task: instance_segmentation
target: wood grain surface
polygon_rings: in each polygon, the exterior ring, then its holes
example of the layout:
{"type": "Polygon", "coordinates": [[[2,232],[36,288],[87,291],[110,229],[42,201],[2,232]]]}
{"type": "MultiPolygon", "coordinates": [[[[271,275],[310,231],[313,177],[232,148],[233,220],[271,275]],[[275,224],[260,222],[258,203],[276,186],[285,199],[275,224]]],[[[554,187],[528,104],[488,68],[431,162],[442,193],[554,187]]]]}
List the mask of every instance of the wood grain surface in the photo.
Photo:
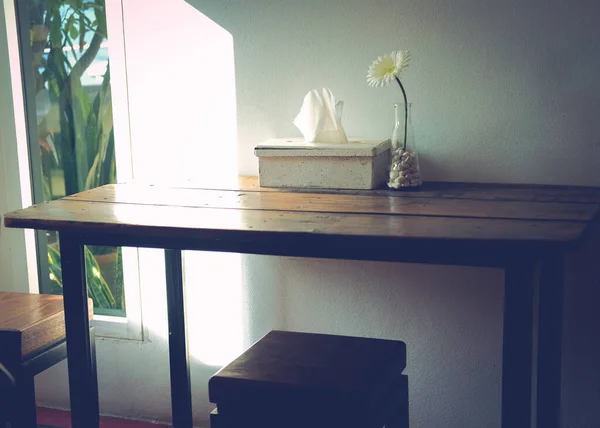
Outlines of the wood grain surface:
{"type": "Polygon", "coordinates": [[[154,237],[183,235],[200,239],[216,237],[215,233],[221,231],[236,232],[242,234],[246,232],[268,232],[276,234],[312,234],[401,238],[415,238],[567,242],[577,239],[585,229],[586,222],[566,221],[555,222],[527,220],[389,215],[288,211],[244,210],[184,207],[165,205],[116,204],[67,200],[59,200],[51,203],[34,206],[5,217],[5,224],[9,227],[17,227],[65,231],[125,233],[124,234],[154,237]]]}
{"type": "MultiPolygon", "coordinates": [[[[338,426],[381,426],[386,422],[382,415],[388,411],[382,406],[391,392],[408,389],[402,373],[406,366],[406,344],[400,341],[272,330],[231,363],[216,373],[209,381],[209,400],[217,405],[219,414],[225,417],[241,416],[245,419],[257,421],[263,419],[265,403],[278,413],[273,420],[286,421],[291,414],[296,418],[308,413],[305,409],[312,408],[312,413],[345,420],[338,426]],[[379,424],[365,422],[376,412],[380,413],[379,424]],[[350,423],[355,418],[361,419],[363,423],[350,423]]],[[[298,426],[336,426],[334,419],[328,424],[302,424],[298,426]]]]}
{"type": "MultiPolygon", "coordinates": [[[[55,341],[65,337],[65,330],[63,304],[63,296],[6,292],[0,292],[0,345],[2,341],[2,335],[6,332],[12,333],[17,332],[21,335],[21,355],[23,356],[55,341]]],[[[89,318],[93,318],[93,304],[89,299],[89,318]]]]}
{"type": "Polygon", "coordinates": [[[368,195],[362,196],[342,194],[324,194],[281,192],[254,192],[155,187],[122,184],[107,186],[68,197],[65,199],[92,202],[99,201],[108,203],[206,208],[219,208],[253,210],[292,211],[303,211],[333,213],[380,214],[486,218],[562,220],[588,221],[593,219],[598,210],[597,204],[586,204],[555,202],[533,202],[465,199],[385,197],[368,195]]]}
{"type": "Polygon", "coordinates": [[[315,189],[289,189],[261,187],[256,176],[239,176],[237,186],[224,186],[222,190],[268,191],[306,193],[368,195],[409,198],[439,198],[462,199],[523,201],[552,202],[600,203],[600,188],[585,186],[568,186],[517,184],[447,182],[425,182],[422,187],[417,190],[401,191],[391,191],[387,189],[361,190],[315,189]]]}
{"type": "Polygon", "coordinates": [[[598,216],[600,189],[540,186],[488,185],[439,183],[419,192],[375,191],[347,192],[330,190],[308,192],[293,190],[265,190],[258,186],[255,179],[241,178],[240,185],[244,190],[218,190],[178,187],[174,188],[136,184],[108,185],[55,201],[41,204],[6,215],[5,226],[14,227],[95,233],[125,234],[132,236],[211,239],[219,239],[219,232],[227,232],[227,240],[243,239],[270,240],[287,235],[314,234],[333,236],[384,237],[396,239],[415,239],[462,240],[565,243],[575,241],[582,236],[589,223],[598,216]]]}

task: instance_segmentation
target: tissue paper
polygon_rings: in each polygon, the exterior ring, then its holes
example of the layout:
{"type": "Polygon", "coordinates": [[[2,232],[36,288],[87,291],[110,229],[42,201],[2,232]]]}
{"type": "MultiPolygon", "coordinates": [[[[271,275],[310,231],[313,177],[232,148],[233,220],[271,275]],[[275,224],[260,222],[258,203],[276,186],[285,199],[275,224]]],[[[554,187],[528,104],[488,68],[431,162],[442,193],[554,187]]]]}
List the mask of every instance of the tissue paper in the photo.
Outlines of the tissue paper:
{"type": "Polygon", "coordinates": [[[300,111],[293,123],[301,132],[306,142],[341,143],[347,143],[348,139],[341,123],[341,117],[343,106],[343,101],[337,101],[329,88],[323,88],[320,90],[313,90],[306,94],[300,111]]]}

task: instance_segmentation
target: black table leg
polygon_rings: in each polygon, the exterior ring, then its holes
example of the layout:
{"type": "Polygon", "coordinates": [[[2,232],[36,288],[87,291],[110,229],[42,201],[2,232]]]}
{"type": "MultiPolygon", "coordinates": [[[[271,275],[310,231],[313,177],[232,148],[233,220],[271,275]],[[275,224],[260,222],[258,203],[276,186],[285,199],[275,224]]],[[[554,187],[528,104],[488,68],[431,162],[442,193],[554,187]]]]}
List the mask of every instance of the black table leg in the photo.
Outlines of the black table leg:
{"type": "Polygon", "coordinates": [[[69,381],[72,428],[99,428],[99,413],[97,379],[93,354],[90,342],[90,336],[88,312],[88,301],[85,272],[84,251],[83,244],[75,235],[62,232],[60,236],[60,246],[64,300],[65,320],[67,343],[69,381]]]}
{"type": "Polygon", "coordinates": [[[537,428],[560,428],[561,384],[562,326],[564,275],[564,256],[559,253],[553,253],[546,256],[542,261],[540,275],[539,295],[538,330],[537,399],[537,428]]]}
{"type": "Polygon", "coordinates": [[[531,419],[532,365],[533,339],[534,298],[534,280],[535,262],[526,260],[514,260],[505,267],[505,275],[504,324],[503,341],[502,394],[502,428],[530,428],[531,419]]]}
{"type": "Polygon", "coordinates": [[[185,297],[182,270],[182,250],[165,250],[166,277],[169,333],[169,347],[171,390],[173,428],[192,428],[192,410],[189,362],[185,313],[185,297]]]}

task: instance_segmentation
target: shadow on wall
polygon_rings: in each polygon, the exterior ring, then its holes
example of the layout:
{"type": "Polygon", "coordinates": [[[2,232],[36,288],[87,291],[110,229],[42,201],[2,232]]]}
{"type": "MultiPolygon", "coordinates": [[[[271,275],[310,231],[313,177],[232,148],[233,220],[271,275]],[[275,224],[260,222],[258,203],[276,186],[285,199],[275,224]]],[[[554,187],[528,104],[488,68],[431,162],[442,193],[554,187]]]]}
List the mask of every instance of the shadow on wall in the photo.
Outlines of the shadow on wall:
{"type": "Polygon", "coordinates": [[[460,160],[449,156],[432,155],[426,152],[424,153],[419,153],[419,161],[424,181],[443,181],[493,183],[499,181],[497,175],[483,164],[477,161],[476,154],[471,154],[472,159],[465,159],[467,156],[462,156],[460,160]],[[470,165],[465,169],[464,164],[470,165]],[[472,177],[477,177],[476,181],[472,177]]]}
{"type": "Polygon", "coordinates": [[[410,427],[497,427],[500,421],[502,332],[502,303],[503,299],[502,272],[497,269],[341,260],[327,260],[285,257],[278,259],[276,264],[286,275],[282,277],[283,299],[286,329],[300,331],[401,340],[407,344],[407,367],[405,371],[409,378],[410,427]]]}

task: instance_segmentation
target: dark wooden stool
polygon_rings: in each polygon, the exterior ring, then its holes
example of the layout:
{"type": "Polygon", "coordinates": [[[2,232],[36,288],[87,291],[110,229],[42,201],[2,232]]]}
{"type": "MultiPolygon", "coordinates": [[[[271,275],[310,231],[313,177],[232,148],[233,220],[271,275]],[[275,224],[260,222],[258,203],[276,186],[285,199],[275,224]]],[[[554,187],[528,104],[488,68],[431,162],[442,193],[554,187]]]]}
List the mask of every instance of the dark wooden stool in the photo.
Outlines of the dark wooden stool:
{"type": "MultiPolygon", "coordinates": [[[[0,361],[14,379],[14,384],[7,392],[6,381],[0,395],[5,413],[4,417],[10,424],[11,428],[36,428],[36,410],[34,376],[61,361],[67,357],[63,304],[63,296],[34,294],[0,292],[0,361]]],[[[93,304],[89,299],[89,318],[93,318],[93,304]]],[[[94,340],[91,341],[93,354],[95,353],[94,340]]],[[[90,336],[94,339],[94,331],[91,327],[90,336]]],[[[0,414],[0,423],[4,420],[0,414]]]]}
{"type": "Polygon", "coordinates": [[[336,428],[408,428],[408,387],[407,376],[401,374],[406,366],[406,344],[399,341],[279,331],[271,331],[235,360],[215,374],[209,381],[209,400],[218,406],[211,414],[211,428],[226,428],[259,427],[265,428],[286,427],[336,428]]]}

